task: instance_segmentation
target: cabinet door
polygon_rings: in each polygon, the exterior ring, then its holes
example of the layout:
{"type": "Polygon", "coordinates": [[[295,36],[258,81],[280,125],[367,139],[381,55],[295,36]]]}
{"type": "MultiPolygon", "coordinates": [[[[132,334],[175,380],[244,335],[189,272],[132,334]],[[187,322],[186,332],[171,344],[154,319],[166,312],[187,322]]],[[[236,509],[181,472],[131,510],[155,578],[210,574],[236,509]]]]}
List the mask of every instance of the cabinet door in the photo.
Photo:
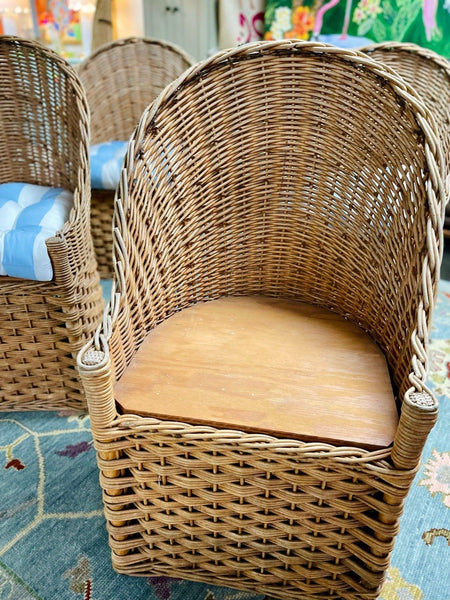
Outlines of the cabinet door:
{"type": "Polygon", "coordinates": [[[180,21],[182,21],[182,31],[178,33],[184,42],[184,47],[196,58],[200,60],[205,58],[217,50],[217,11],[216,2],[211,0],[174,0],[174,2],[179,8],[180,21]]]}
{"type": "Polygon", "coordinates": [[[145,30],[145,36],[165,39],[179,45],[187,52],[198,60],[204,59],[217,49],[217,27],[216,0],[144,0],[145,30]]]}
{"type": "Polygon", "coordinates": [[[144,0],[144,26],[145,36],[152,37],[172,41],[173,33],[173,19],[172,14],[173,4],[173,0],[144,0]]]}

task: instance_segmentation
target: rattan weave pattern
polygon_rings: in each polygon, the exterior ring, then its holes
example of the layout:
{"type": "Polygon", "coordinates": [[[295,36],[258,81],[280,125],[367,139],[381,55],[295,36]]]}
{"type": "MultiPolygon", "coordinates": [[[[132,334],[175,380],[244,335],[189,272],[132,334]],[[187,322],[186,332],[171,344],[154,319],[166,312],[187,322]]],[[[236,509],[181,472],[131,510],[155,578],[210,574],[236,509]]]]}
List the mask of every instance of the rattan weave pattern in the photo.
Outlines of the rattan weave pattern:
{"type": "MultiPolygon", "coordinates": [[[[349,598],[366,597],[367,587],[376,588],[380,582],[380,571],[388,566],[388,553],[393,544],[392,535],[399,528],[374,524],[378,512],[384,510],[383,493],[389,493],[392,499],[400,503],[409,485],[411,473],[406,471],[403,478],[386,476],[388,464],[380,459],[380,475],[372,465],[339,463],[332,449],[320,444],[296,447],[261,438],[258,449],[257,435],[246,450],[244,439],[231,432],[228,442],[226,432],[219,438],[212,430],[210,441],[207,428],[177,428],[177,437],[163,424],[153,423],[148,428],[156,438],[153,444],[146,435],[139,436],[130,425],[126,448],[117,464],[99,459],[102,486],[110,491],[106,511],[109,532],[114,537],[115,567],[125,573],[171,573],[250,590],[255,584],[272,596],[295,597],[301,592],[312,597],[340,598],[347,591],[349,598]],[[123,478],[108,478],[108,470],[126,461],[133,465],[123,478]],[[366,572],[374,547],[381,553],[373,573],[366,572]],[[379,533],[384,533],[389,543],[379,542],[379,533]],[[118,520],[128,525],[118,526],[118,520]],[[119,496],[111,497],[117,489],[119,496]]],[[[98,450],[111,452],[111,445],[98,442],[98,450]]],[[[401,505],[390,510],[392,518],[401,514],[401,505]]]]}
{"type": "Polygon", "coordinates": [[[393,71],[362,54],[317,43],[286,41],[257,43],[225,51],[193,67],[166,89],[144,114],[131,139],[115,203],[114,227],[114,285],[111,303],[92,342],[80,353],[78,363],[85,384],[98,460],[114,566],[118,571],[135,575],[164,574],[262,592],[274,597],[294,599],[374,600],[378,595],[398,527],[403,503],[419,463],[422,447],[437,415],[437,403],[426,387],[428,326],[436,289],[442,248],[443,166],[435,125],[422,101],[393,71]],[[292,298],[328,307],[363,327],[377,341],[387,357],[402,413],[393,447],[376,452],[213,428],[116,413],[114,385],[152,327],[190,304],[223,296],[253,294],[292,298]]]}
{"type": "Polygon", "coordinates": [[[98,325],[104,305],[94,256],[89,224],[89,171],[88,160],[89,114],[84,91],[74,71],[62,58],[38,43],[9,36],[0,36],[0,78],[1,82],[0,113],[0,182],[16,181],[67,188],[74,193],[74,205],[67,223],[47,244],[53,266],[54,278],[51,282],[28,281],[4,276],[0,277],[1,312],[0,317],[0,410],[35,410],[85,406],[85,396],[75,366],[77,354],[98,325]]]}
{"type": "Polygon", "coordinates": [[[425,102],[438,123],[438,131],[442,146],[446,165],[447,204],[445,224],[448,236],[450,233],[450,205],[448,201],[450,194],[450,61],[432,51],[410,43],[388,42],[365,47],[360,49],[374,59],[380,61],[394,69],[408,83],[415,88],[425,102]]]}
{"type": "MultiPolygon", "coordinates": [[[[85,88],[91,112],[91,144],[115,140],[128,141],[144,110],[166,86],[178,77],[185,70],[193,64],[194,60],[179,47],[169,42],[152,38],[134,38],[115,40],[102,46],[78,66],[78,73],[85,88]]],[[[114,191],[104,191],[92,189],[91,216],[92,232],[99,272],[102,278],[112,278],[112,220],[114,191]]]]}

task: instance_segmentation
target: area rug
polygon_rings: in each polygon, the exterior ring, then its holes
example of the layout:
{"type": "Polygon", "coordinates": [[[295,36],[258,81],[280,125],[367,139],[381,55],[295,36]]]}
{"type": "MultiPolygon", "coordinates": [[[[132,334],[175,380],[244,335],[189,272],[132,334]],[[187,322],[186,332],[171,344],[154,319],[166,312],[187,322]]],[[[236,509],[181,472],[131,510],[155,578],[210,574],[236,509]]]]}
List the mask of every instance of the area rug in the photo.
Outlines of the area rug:
{"type": "MultiPolygon", "coordinates": [[[[167,578],[135,578],[116,574],[111,567],[94,449],[87,414],[68,412],[1,413],[0,421],[0,600],[263,600],[262,595],[167,578]]],[[[448,600],[450,596],[450,283],[442,281],[433,320],[430,348],[431,370],[428,382],[440,399],[440,417],[429,437],[424,451],[422,464],[407,500],[387,579],[379,600],[448,600]]]]}

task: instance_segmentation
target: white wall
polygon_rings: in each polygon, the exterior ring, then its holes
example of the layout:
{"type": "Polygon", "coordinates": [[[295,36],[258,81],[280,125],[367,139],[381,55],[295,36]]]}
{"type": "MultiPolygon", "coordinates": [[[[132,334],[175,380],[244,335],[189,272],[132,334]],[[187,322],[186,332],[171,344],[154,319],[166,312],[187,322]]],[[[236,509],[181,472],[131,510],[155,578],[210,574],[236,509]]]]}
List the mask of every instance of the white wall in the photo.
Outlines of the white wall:
{"type": "Polygon", "coordinates": [[[113,11],[114,37],[117,39],[135,36],[140,37],[144,37],[144,19],[143,0],[115,0],[113,3],[113,11]]]}

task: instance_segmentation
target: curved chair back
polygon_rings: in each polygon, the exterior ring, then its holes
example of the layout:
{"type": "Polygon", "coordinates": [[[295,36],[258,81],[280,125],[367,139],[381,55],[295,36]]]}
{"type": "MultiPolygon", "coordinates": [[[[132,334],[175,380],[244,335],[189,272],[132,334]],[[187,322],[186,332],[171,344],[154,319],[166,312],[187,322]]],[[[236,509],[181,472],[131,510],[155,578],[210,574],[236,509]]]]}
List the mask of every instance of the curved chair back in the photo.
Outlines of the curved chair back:
{"type": "Polygon", "coordinates": [[[364,47],[360,50],[372,58],[385,64],[393,69],[410,85],[418,92],[437,121],[439,134],[442,144],[447,165],[450,160],[450,62],[433,51],[411,43],[387,42],[364,47]]]}
{"type": "Polygon", "coordinates": [[[143,111],[165,86],[169,84],[193,63],[193,59],[180,48],[173,44],[162,40],[146,38],[127,38],[108,43],[100,47],[78,67],[78,73],[85,88],[91,112],[91,143],[95,144],[112,140],[128,140],[143,111]]]}
{"type": "Polygon", "coordinates": [[[450,62],[446,59],[432,51],[411,43],[387,42],[364,47],[360,49],[372,58],[385,64],[392,68],[409,84],[418,92],[437,121],[439,137],[442,145],[445,163],[447,204],[445,222],[446,235],[450,236],[450,205],[448,201],[450,190],[450,62]]]}
{"type": "Polygon", "coordinates": [[[408,86],[379,64],[353,52],[334,50],[321,45],[283,42],[239,49],[221,54],[192,69],[167,88],[143,116],[130,144],[118,197],[124,211],[115,215],[121,242],[115,245],[115,257],[124,269],[123,302],[127,306],[120,328],[128,344],[139,344],[151,327],[177,310],[197,302],[226,295],[264,295],[294,298],[324,306],[345,316],[366,329],[385,351],[397,390],[403,395],[411,384],[409,379],[416,354],[415,336],[423,337],[421,322],[427,322],[439,272],[441,191],[440,155],[428,111],[408,86]]]}
{"type": "Polygon", "coordinates": [[[35,42],[4,36],[0,40],[0,65],[2,97],[0,104],[0,146],[2,159],[0,163],[0,182],[20,181],[42,185],[60,186],[74,191],[83,181],[88,158],[86,153],[89,134],[89,113],[84,92],[78,78],[66,61],[55,53],[35,42]]]}

